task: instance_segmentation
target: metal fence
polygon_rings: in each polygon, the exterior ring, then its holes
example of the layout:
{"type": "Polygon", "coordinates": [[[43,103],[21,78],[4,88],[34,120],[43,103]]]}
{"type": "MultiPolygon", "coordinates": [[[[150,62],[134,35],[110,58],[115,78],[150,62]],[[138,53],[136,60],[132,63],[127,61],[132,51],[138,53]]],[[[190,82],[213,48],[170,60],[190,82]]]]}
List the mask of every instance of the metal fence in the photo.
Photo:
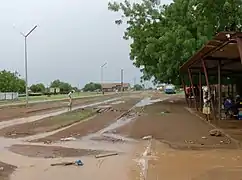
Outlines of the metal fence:
{"type": "Polygon", "coordinates": [[[0,101],[3,100],[18,100],[19,94],[16,92],[5,92],[7,93],[0,92],[0,101]]]}

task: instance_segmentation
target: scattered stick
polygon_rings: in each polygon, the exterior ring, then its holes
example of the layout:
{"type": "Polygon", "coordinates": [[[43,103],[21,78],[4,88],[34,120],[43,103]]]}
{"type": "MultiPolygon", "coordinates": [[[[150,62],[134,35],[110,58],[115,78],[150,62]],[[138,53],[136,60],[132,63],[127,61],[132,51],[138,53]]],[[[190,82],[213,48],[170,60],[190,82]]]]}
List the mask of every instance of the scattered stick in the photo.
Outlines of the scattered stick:
{"type": "Polygon", "coordinates": [[[107,153],[109,154],[104,154],[96,155],[95,158],[101,158],[105,157],[118,155],[118,153],[107,153]]]}
{"type": "Polygon", "coordinates": [[[74,162],[64,162],[60,163],[56,163],[50,165],[52,166],[63,166],[74,165],[76,163],[74,162]]]}

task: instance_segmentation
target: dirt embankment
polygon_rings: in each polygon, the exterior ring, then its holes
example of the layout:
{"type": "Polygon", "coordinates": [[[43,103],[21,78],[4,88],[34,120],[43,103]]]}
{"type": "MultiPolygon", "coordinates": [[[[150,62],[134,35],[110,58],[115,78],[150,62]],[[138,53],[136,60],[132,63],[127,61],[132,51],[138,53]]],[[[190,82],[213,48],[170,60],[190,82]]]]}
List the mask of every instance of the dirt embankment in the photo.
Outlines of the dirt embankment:
{"type": "Polygon", "coordinates": [[[89,108],[84,108],[86,109],[80,109],[62,114],[60,115],[48,117],[37,121],[15,125],[1,129],[0,132],[0,136],[15,138],[24,137],[37,134],[39,133],[50,132],[70,125],[81,121],[96,114],[96,113],[93,109],[89,108]]]}
{"type": "Polygon", "coordinates": [[[171,99],[161,102],[150,105],[144,108],[144,115],[139,117],[137,120],[127,125],[117,129],[116,133],[123,134],[127,136],[132,138],[139,139],[143,137],[148,135],[152,135],[156,139],[168,144],[173,148],[188,149],[219,148],[233,148],[237,147],[235,143],[231,142],[231,140],[224,136],[220,137],[213,137],[209,135],[209,131],[213,128],[209,125],[197,117],[191,114],[183,108],[186,106],[184,100],[180,98],[171,98],[171,99]]]}
{"type": "MultiPolygon", "coordinates": [[[[68,100],[62,100],[64,101],[50,102],[40,103],[34,104],[30,104],[28,108],[22,105],[21,106],[5,107],[0,108],[0,121],[10,120],[16,118],[26,117],[44,113],[47,111],[63,108],[67,108],[68,102],[68,100]]],[[[73,102],[73,106],[82,105],[86,104],[87,103],[92,103],[98,101],[106,100],[110,98],[116,97],[119,95],[114,95],[116,94],[108,96],[92,97],[86,97],[79,99],[74,99],[73,102]]]]}
{"type": "Polygon", "coordinates": [[[92,155],[94,156],[99,154],[108,153],[107,151],[90,150],[86,149],[80,149],[68,148],[56,146],[47,146],[29,145],[25,145],[17,144],[12,146],[8,149],[11,151],[18,154],[31,157],[49,158],[68,157],[73,157],[88,156],[92,155]]]}
{"type": "Polygon", "coordinates": [[[111,105],[115,111],[110,111],[99,114],[93,118],[87,121],[78,124],[52,135],[47,137],[36,140],[33,141],[36,142],[41,142],[50,143],[55,141],[59,141],[61,138],[72,137],[80,138],[81,137],[89,134],[94,133],[106,127],[110,124],[116,121],[119,116],[126,111],[127,111],[137,103],[140,99],[141,98],[137,99],[129,98],[130,99],[125,99],[125,103],[115,104],[111,104],[111,105]]]}
{"type": "Polygon", "coordinates": [[[9,177],[17,167],[15,166],[10,165],[2,162],[0,162],[0,179],[3,180],[9,180],[9,177]]]}

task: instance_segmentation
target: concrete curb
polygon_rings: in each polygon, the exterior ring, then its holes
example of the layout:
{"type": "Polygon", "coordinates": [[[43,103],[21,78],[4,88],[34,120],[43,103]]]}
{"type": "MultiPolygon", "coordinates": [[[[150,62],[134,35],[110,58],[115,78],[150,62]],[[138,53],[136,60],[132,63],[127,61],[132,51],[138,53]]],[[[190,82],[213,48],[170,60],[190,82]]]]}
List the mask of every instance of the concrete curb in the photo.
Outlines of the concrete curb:
{"type": "Polygon", "coordinates": [[[233,142],[237,145],[237,148],[241,149],[241,142],[230,136],[230,135],[220,128],[219,128],[213,124],[212,124],[205,119],[194,112],[194,111],[187,107],[184,107],[187,111],[193,115],[194,115],[202,120],[210,126],[215,129],[219,129],[221,132],[223,134],[233,142]]]}

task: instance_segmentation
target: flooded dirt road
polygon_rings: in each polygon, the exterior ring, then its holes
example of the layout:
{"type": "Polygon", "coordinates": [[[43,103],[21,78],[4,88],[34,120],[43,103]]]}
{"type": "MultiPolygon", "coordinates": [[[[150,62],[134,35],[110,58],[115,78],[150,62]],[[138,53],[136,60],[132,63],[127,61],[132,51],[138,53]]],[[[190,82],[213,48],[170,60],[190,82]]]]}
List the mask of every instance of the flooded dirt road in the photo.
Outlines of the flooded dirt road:
{"type": "MultiPolygon", "coordinates": [[[[104,180],[109,177],[113,177],[120,172],[128,172],[118,177],[121,179],[128,179],[129,163],[131,166],[130,156],[132,155],[135,145],[131,142],[124,142],[128,139],[122,139],[122,142],[115,142],[112,140],[116,139],[120,140],[120,137],[111,137],[111,133],[110,133],[102,137],[108,137],[111,139],[98,140],[94,140],[95,138],[100,137],[106,132],[122,125],[121,121],[128,122],[130,121],[124,117],[135,118],[136,114],[132,114],[127,113],[136,103],[142,99],[142,96],[134,96],[132,97],[125,97],[115,98],[104,101],[77,107],[74,109],[90,107],[97,107],[103,104],[112,106],[115,110],[116,115],[102,126],[98,125],[99,122],[106,118],[99,118],[96,124],[91,123],[96,119],[92,119],[71,126],[56,130],[55,132],[44,133],[22,138],[13,139],[1,138],[1,148],[0,157],[2,161],[12,165],[13,164],[17,167],[13,174],[8,178],[13,179],[35,179],[52,178],[65,179],[71,177],[76,177],[77,174],[80,174],[87,179],[93,179],[98,173],[104,180]],[[52,135],[62,131],[65,133],[68,132],[72,132],[68,129],[76,126],[82,130],[85,130],[85,134],[81,135],[84,137],[77,137],[71,141],[60,141],[60,139],[52,144],[46,144],[39,142],[28,142],[30,141],[52,135]],[[79,167],[78,166],[54,167],[50,166],[51,163],[66,161],[74,161],[81,158],[85,166],[79,167]],[[103,159],[97,159],[93,156],[99,154],[118,151],[119,155],[103,159]],[[85,129],[81,128],[81,124],[86,122],[88,124],[85,129]],[[67,158],[72,156],[76,158],[67,158]],[[112,167],[112,173],[109,172],[112,167]],[[93,170],[95,170],[95,175],[93,174],[93,170]],[[62,173],[55,173],[59,171],[62,173]]],[[[64,113],[63,111],[59,111],[44,115],[42,117],[36,116],[26,118],[16,119],[4,122],[1,122],[0,127],[4,128],[33,121],[37,121],[47,116],[53,116],[64,113]]],[[[109,112],[105,112],[98,115],[100,117],[109,112]]]]}
{"type": "MultiPolygon", "coordinates": [[[[241,152],[237,145],[226,136],[216,137],[209,136],[209,132],[212,127],[187,111],[186,112],[184,103],[179,95],[173,95],[169,96],[161,94],[156,94],[153,98],[153,93],[145,92],[146,93],[133,94],[115,99],[110,99],[104,103],[97,104],[100,102],[87,105],[84,107],[90,106],[98,108],[110,109],[95,116],[67,127],[64,127],[51,132],[44,132],[31,136],[13,139],[5,138],[1,137],[0,153],[0,157],[5,175],[0,176],[11,180],[54,179],[81,178],[87,180],[99,179],[100,180],[118,179],[123,180],[160,180],[164,179],[175,180],[191,179],[198,180],[203,180],[222,179],[237,179],[241,178],[242,161],[240,156],[241,152]],[[67,166],[50,166],[54,163],[67,162],[73,162],[80,159],[84,165],[82,166],[73,165],[67,166]],[[103,155],[109,153],[116,153],[118,154],[101,158],[96,158],[95,155],[103,155]]],[[[31,121],[40,121],[37,116],[29,118],[9,121],[0,123],[0,127],[4,128],[21,124],[31,121]]]]}

